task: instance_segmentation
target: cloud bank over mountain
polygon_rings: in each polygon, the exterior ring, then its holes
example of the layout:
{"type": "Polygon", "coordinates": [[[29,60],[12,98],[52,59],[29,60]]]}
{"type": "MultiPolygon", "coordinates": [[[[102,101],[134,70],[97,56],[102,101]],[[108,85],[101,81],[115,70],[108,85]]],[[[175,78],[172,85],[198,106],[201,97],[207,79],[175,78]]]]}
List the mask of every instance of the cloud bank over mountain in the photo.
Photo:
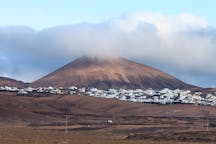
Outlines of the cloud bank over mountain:
{"type": "Polygon", "coordinates": [[[11,77],[26,81],[32,81],[78,57],[83,55],[98,56],[104,57],[109,56],[118,56],[130,58],[149,65],[154,66],[167,72],[187,82],[208,87],[216,86],[216,80],[212,79],[216,76],[216,28],[212,26],[204,19],[190,14],[166,15],[155,13],[149,13],[141,12],[139,13],[128,14],[120,17],[108,20],[102,23],[94,24],[85,23],[62,26],[58,26],[45,29],[38,31],[25,26],[20,26],[0,27],[0,75],[11,77]]]}

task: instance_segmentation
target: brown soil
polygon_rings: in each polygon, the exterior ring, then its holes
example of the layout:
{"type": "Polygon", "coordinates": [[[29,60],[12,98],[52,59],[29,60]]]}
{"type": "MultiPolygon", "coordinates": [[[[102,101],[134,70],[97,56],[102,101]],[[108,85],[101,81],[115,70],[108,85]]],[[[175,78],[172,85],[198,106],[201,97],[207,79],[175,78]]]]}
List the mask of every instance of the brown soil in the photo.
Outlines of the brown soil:
{"type": "Polygon", "coordinates": [[[38,143],[47,144],[56,143],[51,140],[55,140],[58,143],[65,141],[61,137],[67,137],[68,143],[73,143],[75,138],[77,143],[87,143],[87,141],[83,140],[85,136],[90,143],[124,143],[157,143],[158,139],[162,144],[175,143],[213,143],[215,142],[216,122],[216,118],[215,107],[205,106],[183,105],[176,104],[170,105],[161,105],[137,103],[126,102],[113,99],[96,98],[87,96],[69,96],[51,95],[23,96],[19,96],[15,93],[0,92],[0,143],[8,144],[11,143],[38,143]],[[113,123],[109,124],[104,121],[112,119],[113,123]],[[49,141],[40,141],[45,138],[44,135],[48,137],[49,141]],[[65,127],[68,131],[68,134],[64,136],[65,127]],[[34,138],[31,134],[36,134],[38,139],[34,138]],[[207,132],[207,122],[210,124],[207,132]],[[23,138],[29,139],[25,142],[23,138]],[[18,133],[12,136],[14,132],[18,133]],[[76,135],[79,135],[76,139],[76,135]]]}

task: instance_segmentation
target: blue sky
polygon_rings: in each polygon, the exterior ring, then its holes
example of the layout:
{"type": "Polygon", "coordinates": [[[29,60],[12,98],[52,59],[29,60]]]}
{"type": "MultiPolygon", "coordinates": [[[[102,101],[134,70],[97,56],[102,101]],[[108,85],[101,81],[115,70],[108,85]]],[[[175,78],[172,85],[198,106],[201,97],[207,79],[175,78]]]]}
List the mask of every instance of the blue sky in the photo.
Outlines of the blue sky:
{"type": "Polygon", "coordinates": [[[216,87],[216,56],[216,26],[215,11],[216,0],[75,0],[0,0],[0,76],[4,76],[13,78],[27,82],[33,81],[47,74],[78,57],[86,54],[93,55],[108,56],[112,55],[125,57],[160,69],[188,83],[206,87],[216,87]]]}
{"type": "Polygon", "coordinates": [[[153,12],[165,14],[169,14],[190,13],[204,18],[208,20],[211,25],[216,25],[215,12],[214,14],[216,2],[215,0],[1,0],[0,5],[0,11],[1,9],[0,17],[1,21],[0,24],[1,26],[8,25],[26,25],[32,27],[36,29],[40,29],[54,26],[59,25],[65,25],[84,22],[95,23],[102,22],[112,18],[118,17],[123,14],[141,11],[153,12]]]}

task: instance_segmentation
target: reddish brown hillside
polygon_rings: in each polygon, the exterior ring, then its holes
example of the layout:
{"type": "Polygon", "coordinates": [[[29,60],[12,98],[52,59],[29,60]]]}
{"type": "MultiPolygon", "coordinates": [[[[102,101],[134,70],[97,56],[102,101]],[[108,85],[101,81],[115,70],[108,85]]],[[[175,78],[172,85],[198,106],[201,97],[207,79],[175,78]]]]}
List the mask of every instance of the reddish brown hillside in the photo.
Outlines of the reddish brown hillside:
{"type": "Polygon", "coordinates": [[[16,87],[20,88],[25,87],[26,84],[20,81],[19,81],[12,79],[4,77],[0,77],[0,86],[5,86],[16,87]]]}
{"type": "Polygon", "coordinates": [[[191,87],[191,86],[161,71],[151,67],[141,64],[122,58],[109,58],[109,59],[86,57],[81,57],[50,74],[30,84],[35,87],[42,86],[68,87],[72,85],[90,87],[94,87],[106,89],[109,88],[153,88],[158,89],[167,87],[172,89],[179,88],[187,88],[191,87]]]}

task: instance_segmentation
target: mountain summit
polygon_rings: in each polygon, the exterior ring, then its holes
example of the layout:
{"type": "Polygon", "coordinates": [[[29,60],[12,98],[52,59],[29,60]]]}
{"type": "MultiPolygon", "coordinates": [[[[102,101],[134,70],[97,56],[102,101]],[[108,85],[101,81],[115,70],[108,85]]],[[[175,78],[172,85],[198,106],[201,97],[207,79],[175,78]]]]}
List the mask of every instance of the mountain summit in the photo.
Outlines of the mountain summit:
{"type": "Polygon", "coordinates": [[[157,69],[141,64],[128,60],[124,58],[105,58],[91,57],[83,56],[66,65],[61,68],[34,82],[31,85],[35,87],[42,86],[67,87],[74,85],[81,87],[93,87],[106,89],[111,88],[124,88],[128,89],[141,88],[143,89],[148,88],[152,88],[156,89],[167,88],[173,89],[178,88],[187,88],[191,87],[191,86],[157,69]]]}

